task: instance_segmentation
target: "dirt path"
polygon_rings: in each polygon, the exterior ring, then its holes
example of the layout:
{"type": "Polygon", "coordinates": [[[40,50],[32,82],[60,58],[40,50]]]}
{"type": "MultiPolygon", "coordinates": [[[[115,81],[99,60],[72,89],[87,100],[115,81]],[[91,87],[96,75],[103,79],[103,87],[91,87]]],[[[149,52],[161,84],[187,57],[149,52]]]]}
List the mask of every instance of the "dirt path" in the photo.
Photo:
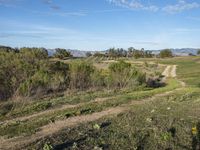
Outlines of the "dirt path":
{"type": "Polygon", "coordinates": [[[170,77],[174,78],[178,75],[176,75],[177,65],[168,65],[163,72],[162,75],[166,77],[164,78],[170,77]]]}
{"type": "Polygon", "coordinates": [[[8,139],[1,139],[0,142],[0,149],[8,150],[15,149],[20,149],[25,145],[27,145],[35,141],[51,135],[63,129],[64,128],[70,127],[83,123],[94,121],[101,118],[105,116],[114,115],[116,115],[124,111],[125,109],[125,107],[114,107],[116,108],[111,108],[101,112],[98,112],[88,115],[74,117],[64,120],[54,122],[56,123],[49,124],[41,128],[41,130],[35,134],[32,135],[28,137],[19,137],[8,139]]]}
{"type": "Polygon", "coordinates": [[[168,65],[163,72],[162,75],[166,77],[165,78],[170,76],[170,71],[171,67],[172,66],[168,65]]]}
{"type": "Polygon", "coordinates": [[[177,66],[175,65],[173,65],[171,71],[171,77],[173,77],[173,78],[177,76],[176,73],[177,66]]]}
{"type": "Polygon", "coordinates": [[[6,120],[2,122],[0,122],[0,125],[7,124],[18,121],[23,121],[31,119],[37,117],[39,117],[46,114],[53,113],[57,111],[61,111],[69,108],[73,108],[80,107],[87,104],[94,103],[98,103],[103,102],[111,98],[114,98],[112,97],[108,97],[104,98],[97,98],[94,100],[89,102],[81,103],[74,105],[70,105],[68,104],[60,106],[62,107],[57,107],[50,109],[37,113],[30,115],[16,118],[8,120],[6,120]]]}

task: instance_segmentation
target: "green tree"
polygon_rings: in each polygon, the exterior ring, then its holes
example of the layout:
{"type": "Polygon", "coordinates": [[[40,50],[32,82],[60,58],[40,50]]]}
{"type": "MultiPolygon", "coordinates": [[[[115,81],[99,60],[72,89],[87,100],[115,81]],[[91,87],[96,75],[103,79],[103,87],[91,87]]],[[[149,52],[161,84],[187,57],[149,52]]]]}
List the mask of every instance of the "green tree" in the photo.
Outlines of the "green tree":
{"type": "Polygon", "coordinates": [[[173,57],[172,51],[169,49],[165,49],[161,51],[159,55],[161,58],[169,57],[173,57]]]}
{"type": "Polygon", "coordinates": [[[24,56],[22,57],[27,57],[27,59],[44,59],[48,58],[48,51],[44,48],[33,48],[35,47],[31,48],[30,48],[25,47],[21,48],[19,52],[24,56]]]}
{"type": "Polygon", "coordinates": [[[54,57],[62,59],[69,57],[71,57],[72,56],[70,52],[65,49],[62,49],[59,48],[55,49],[56,51],[54,55],[54,57]]]}

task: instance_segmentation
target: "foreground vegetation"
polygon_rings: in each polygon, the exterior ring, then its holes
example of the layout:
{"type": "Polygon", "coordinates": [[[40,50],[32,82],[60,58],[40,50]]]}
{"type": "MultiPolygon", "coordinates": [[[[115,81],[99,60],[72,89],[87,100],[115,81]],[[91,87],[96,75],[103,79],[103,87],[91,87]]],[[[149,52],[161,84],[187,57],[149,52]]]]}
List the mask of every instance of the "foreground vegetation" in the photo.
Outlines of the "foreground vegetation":
{"type": "Polygon", "coordinates": [[[199,89],[185,89],[168,95],[162,98],[160,96],[150,103],[148,102],[142,105],[135,105],[130,108],[130,110],[117,116],[113,118],[106,118],[87,124],[82,124],[79,126],[71,129],[67,129],[63,130],[51,137],[45,139],[30,146],[31,147],[36,149],[42,147],[46,144],[50,145],[55,149],[60,149],[64,148],[69,149],[153,149],[191,149],[198,146],[198,141],[195,145],[195,137],[197,133],[193,132],[192,134],[192,128],[196,128],[199,120],[199,114],[198,112],[200,104],[198,100],[199,94],[199,89]]]}
{"type": "MultiPolygon", "coordinates": [[[[98,102],[86,103],[82,105],[78,105],[77,107],[68,108],[64,109],[60,109],[50,112],[46,113],[36,116],[32,117],[28,120],[16,121],[11,121],[10,123],[6,123],[0,127],[0,135],[4,136],[6,135],[10,137],[20,135],[24,133],[30,134],[36,132],[38,128],[52,122],[53,121],[60,120],[71,117],[88,114],[96,112],[99,112],[106,109],[107,108],[114,107],[129,103],[133,101],[138,101],[142,99],[154,96],[155,94],[159,94],[168,91],[175,89],[181,85],[172,79],[169,83],[170,85],[163,88],[159,88],[159,89],[134,92],[126,93],[121,93],[120,95],[112,97],[107,97],[106,101],[98,102]]],[[[18,112],[19,114],[16,112],[12,112],[12,115],[28,115],[26,114],[30,112],[25,111],[24,112],[22,108],[22,112],[18,112]]],[[[34,112],[34,106],[32,106],[32,110],[29,105],[28,108],[26,107],[23,109],[29,109],[32,113],[34,112]]],[[[38,112],[38,110],[35,110],[36,111],[38,112]]]]}
{"type": "MultiPolygon", "coordinates": [[[[19,51],[10,51],[5,50],[0,52],[1,61],[0,65],[1,69],[0,75],[1,79],[0,94],[1,101],[0,106],[0,118],[1,122],[0,131],[0,135],[3,140],[0,143],[0,149],[43,149],[135,149],[139,150],[146,149],[192,149],[197,150],[200,145],[200,124],[199,115],[200,99],[199,65],[200,57],[179,57],[162,59],[156,58],[145,58],[135,59],[134,57],[124,58],[117,58],[93,56],[83,59],[73,59],[70,54],[58,48],[55,58],[50,58],[44,49],[32,49],[24,48],[19,51]],[[173,79],[171,75],[167,78],[163,78],[162,73],[166,66],[173,66],[177,65],[177,77],[173,79]],[[108,110],[112,110],[114,115],[109,116],[105,113],[103,118],[96,120],[93,114],[99,115],[108,110]],[[86,118],[90,118],[89,122],[79,123],[86,118]],[[70,58],[64,60],[65,56],[70,58]],[[72,125],[73,119],[76,123],[72,125]],[[58,126],[60,122],[63,126],[58,126]]],[[[168,73],[173,72],[173,67],[170,68],[168,73]]]]}
{"type": "MultiPolygon", "coordinates": [[[[0,90],[0,100],[5,101],[10,99],[27,98],[41,98],[47,95],[60,93],[63,92],[75,90],[76,91],[84,91],[94,89],[98,90],[103,88],[110,89],[117,89],[137,87],[137,86],[144,85],[150,86],[147,81],[152,79],[146,76],[145,72],[138,70],[133,66],[129,63],[122,61],[115,63],[111,64],[107,69],[99,69],[94,66],[91,62],[87,62],[83,60],[70,61],[66,63],[59,61],[61,60],[53,61],[48,57],[47,49],[39,48],[21,48],[20,50],[12,49],[4,49],[0,51],[0,79],[1,83],[0,90]]],[[[59,48],[55,54],[55,57],[61,58],[65,56],[70,56],[70,54],[59,48]]]]}
{"type": "Polygon", "coordinates": [[[46,139],[40,142],[35,143],[29,147],[36,148],[46,146],[51,146],[55,149],[63,149],[61,148],[70,149],[153,149],[190,149],[197,150],[200,145],[200,141],[199,137],[200,133],[199,124],[199,110],[200,104],[199,97],[200,99],[199,76],[195,73],[190,72],[198,72],[199,57],[185,57],[183,58],[177,58],[162,60],[155,60],[166,64],[174,64],[178,65],[178,78],[186,82],[186,87],[164,96],[155,98],[153,101],[149,102],[148,101],[144,104],[131,106],[129,111],[120,114],[116,117],[110,118],[107,117],[87,124],[82,124],[79,126],[71,129],[63,130],[53,136],[46,139]]]}

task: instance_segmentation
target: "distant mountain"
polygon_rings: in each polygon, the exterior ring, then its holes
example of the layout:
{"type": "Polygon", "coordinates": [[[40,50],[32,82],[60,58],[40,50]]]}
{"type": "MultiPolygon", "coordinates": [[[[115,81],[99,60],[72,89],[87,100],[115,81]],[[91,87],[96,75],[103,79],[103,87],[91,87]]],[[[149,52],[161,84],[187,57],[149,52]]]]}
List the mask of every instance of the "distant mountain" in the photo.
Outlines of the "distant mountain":
{"type": "MultiPolygon", "coordinates": [[[[177,56],[188,56],[189,54],[196,55],[197,55],[197,53],[198,49],[190,48],[182,48],[180,49],[171,49],[173,54],[177,56]]],[[[93,54],[97,52],[104,53],[107,51],[89,51],[73,50],[69,49],[68,51],[70,51],[73,56],[76,57],[86,57],[86,53],[89,52],[93,54]]],[[[48,49],[49,56],[51,56],[55,53],[55,49],[48,49]]],[[[153,54],[159,54],[161,50],[149,50],[152,51],[153,54]]]]}
{"type": "Polygon", "coordinates": [[[185,55],[194,54],[192,55],[197,55],[198,49],[188,48],[183,48],[181,49],[173,49],[172,52],[176,55],[182,56],[185,55]]]}
{"type": "MultiPolygon", "coordinates": [[[[194,55],[198,55],[197,54],[198,49],[190,48],[183,48],[179,49],[172,49],[171,48],[173,55],[180,56],[189,56],[190,54],[194,55]]],[[[152,50],[152,53],[155,54],[159,54],[161,50],[152,50]]]]}
{"type": "MultiPolygon", "coordinates": [[[[86,53],[89,52],[92,54],[96,53],[98,51],[89,51],[75,50],[68,49],[67,51],[71,52],[71,54],[75,57],[86,57],[86,53]]],[[[48,49],[48,53],[50,57],[51,56],[57,51],[54,49],[48,49]]]]}

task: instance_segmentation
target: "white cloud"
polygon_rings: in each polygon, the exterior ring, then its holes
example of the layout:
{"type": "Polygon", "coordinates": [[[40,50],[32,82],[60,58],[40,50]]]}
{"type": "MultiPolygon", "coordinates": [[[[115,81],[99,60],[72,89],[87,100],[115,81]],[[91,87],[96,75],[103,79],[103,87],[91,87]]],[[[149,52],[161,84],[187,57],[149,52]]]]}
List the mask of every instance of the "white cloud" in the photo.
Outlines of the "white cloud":
{"type": "Polygon", "coordinates": [[[196,2],[187,2],[187,0],[177,0],[175,4],[171,4],[163,6],[154,5],[150,4],[145,4],[141,2],[138,0],[106,0],[109,2],[118,6],[135,10],[144,10],[156,12],[160,10],[171,14],[182,12],[188,10],[190,10],[200,8],[200,4],[196,2]]]}
{"type": "Polygon", "coordinates": [[[159,7],[158,7],[154,5],[145,5],[140,2],[137,0],[106,0],[109,1],[111,3],[116,5],[119,6],[126,8],[132,9],[135,10],[142,10],[153,11],[155,12],[159,10],[159,7]]]}
{"type": "Polygon", "coordinates": [[[50,12],[36,11],[35,10],[30,12],[40,15],[49,16],[58,16],[62,17],[75,16],[79,17],[84,16],[88,15],[87,14],[87,13],[82,11],[72,12],[59,11],[55,12],[50,12]]]}
{"type": "Polygon", "coordinates": [[[0,6],[8,7],[12,7],[16,6],[16,2],[17,3],[23,0],[0,0],[0,6]]]}
{"type": "Polygon", "coordinates": [[[162,10],[168,13],[174,14],[175,13],[184,12],[182,11],[189,10],[199,8],[200,8],[200,4],[195,2],[186,2],[186,0],[178,0],[178,3],[177,3],[173,5],[168,5],[162,8],[162,10]]]}

